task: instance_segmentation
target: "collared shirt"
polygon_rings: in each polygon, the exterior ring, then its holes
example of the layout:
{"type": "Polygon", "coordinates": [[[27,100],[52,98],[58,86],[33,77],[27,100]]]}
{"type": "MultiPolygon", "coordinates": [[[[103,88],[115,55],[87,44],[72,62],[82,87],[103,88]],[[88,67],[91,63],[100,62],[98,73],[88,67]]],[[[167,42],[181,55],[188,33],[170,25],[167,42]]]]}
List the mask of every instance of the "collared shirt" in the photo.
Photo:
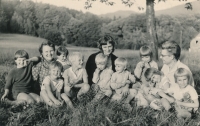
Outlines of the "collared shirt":
{"type": "Polygon", "coordinates": [[[77,84],[83,83],[83,78],[87,78],[88,76],[86,71],[85,68],[82,68],[78,69],[75,73],[72,69],[72,67],[71,67],[67,69],[66,69],[63,74],[63,78],[65,79],[65,83],[67,81],[69,83],[74,82],[72,81],[76,80],[77,84]]]}
{"type": "MultiPolygon", "coordinates": [[[[168,65],[164,64],[161,70],[168,79],[169,77],[169,79],[171,83],[171,85],[174,85],[175,83],[174,75],[175,71],[179,68],[184,68],[188,70],[189,70],[190,73],[192,74],[190,70],[188,67],[189,66],[187,66],[181,62],[180,61],[179,59],[171,70],[168,65]]],[[[192,85],[194,88],[194,81],[192,77],[192,85]]]]}

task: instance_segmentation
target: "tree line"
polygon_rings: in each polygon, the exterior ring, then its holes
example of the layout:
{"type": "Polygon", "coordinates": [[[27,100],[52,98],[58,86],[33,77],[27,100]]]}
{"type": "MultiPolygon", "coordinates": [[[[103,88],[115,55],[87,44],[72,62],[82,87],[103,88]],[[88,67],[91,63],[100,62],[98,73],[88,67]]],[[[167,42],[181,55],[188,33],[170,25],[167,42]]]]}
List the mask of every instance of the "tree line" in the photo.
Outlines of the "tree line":
{"type": "MultiPolygon", "coordinates": [[[[78,46],[93,47],[97,47],[97,42],[100,37],[105,34],[109,34],[114,37],[117,43],[117,48],[133,49],[136,50],[140,48],[143,45],[147,43],[146,30],[147,30],[145,14],[133,14],[126,18],[116,17],[112,19],[98,16],[91,13],[83,13],[83,12],[63,7],[59,7],[47,4],[35,3],[31,1],[25,0],[19,1],[21,0],[10,1],[2,0],[0,7],[0,32],[5,33],[14,33],[30,35],[48,39],[55,43],[53,44],[59,45],[64,44],[62,45],[70,44],[78,46]]],[[[156,20],[156,29],[159,45],[163,42],[169,40],[178,42],[183,48],[188,49],[191,39],[195,36],[200,32],[200,14],[196,14],[194,15],[182,15],[174,17],[175,16],[165,15],[157,16],[155,20],[156,20]]]]}

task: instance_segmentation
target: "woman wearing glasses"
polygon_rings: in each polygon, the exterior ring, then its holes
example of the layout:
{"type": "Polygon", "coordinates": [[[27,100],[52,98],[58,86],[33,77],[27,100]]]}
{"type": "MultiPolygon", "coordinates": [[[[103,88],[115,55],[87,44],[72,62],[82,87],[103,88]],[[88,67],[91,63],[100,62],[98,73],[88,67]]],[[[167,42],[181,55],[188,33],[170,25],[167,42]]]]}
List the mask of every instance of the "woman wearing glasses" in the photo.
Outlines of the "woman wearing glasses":
{"type": "MultiPolygon", "coordinates": [[[[161,58],[163,62],[163,66],[161,70],[164,74],[165,76],[169,78],[172,85],[176,84],[175,83],[174,75],[175,71],[179,68],[184,68],[190,71],[191,75],[192,74],[189,68],[179,60],[181,52],[181,48],[180,47],[176,42],[167,41],[163,43],[162,46],[161,54],[160,58],[161,58]]],[[[194,81],[192,77],[191,82],[192,80],[192,86],[194,86],[194,81]]]]}

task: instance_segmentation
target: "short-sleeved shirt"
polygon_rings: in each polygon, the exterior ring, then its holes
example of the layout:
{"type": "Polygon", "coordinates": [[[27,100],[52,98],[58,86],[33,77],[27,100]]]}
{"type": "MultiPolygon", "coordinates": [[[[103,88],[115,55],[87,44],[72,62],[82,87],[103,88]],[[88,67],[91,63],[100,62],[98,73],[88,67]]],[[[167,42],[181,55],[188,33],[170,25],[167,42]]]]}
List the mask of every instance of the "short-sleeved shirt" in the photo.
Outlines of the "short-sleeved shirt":
{"type": "Polygon", "coordinates": [[[176,100],[181,100],[185,97],[184,96],[186,93],[190,95],[191,100],[195,100],[198,99],[198,95],[195,89],[191,85],[187,85],[185,88],[181,89],[178,84],[176,84],[170,87],[170,88],[166,90],[166,93],[168,93],[172,95],[176,100]]]}
{"type": "MultiPolygon", "coordinates": [[[[34,81],[39,82],[40,86],[41,86],[43,81],[46,76],[48,76],[49,72],[49,62],[47,61],[42,57],[41,56],[41,60],[37,65],[33,66],[32,71],[32,73],[34,81]]],[[[54,61],[54,60],[55,59],[51,60],[54,61]]]]}
{"type": "Polygon", "coordinates": [[[162,89],[163,90],[164,89],[164,85],[167,83],[170,83],[170,81],[165,75],[163,78],[162,76],[161,82],[156,85],[156,88],[162,89]]]}
{"type": "Polygon", "coordinates": [[[48,84],[49,84],[52,92],[59,91],[57,92],[61,92],[61,90],[63,86],[64,83],[62,79],[59,79],[56,81],[51,80],[50,76],[46,76],[44,80],[43,81],[41,88],[41,90],[45,90],[45,85],[48,84]]]}
{"type": "Polygon", "coordinates": [[[29,62],[26,67],[18,68],[13,68],[9,73],[7,77],[5,88],[5,89],[9,89],[9,91],[12,87],[12,91],[13,91],[30,92],[33,86],[32,84],[33,84],[32,70],[33,62],[29,62]]]}
{"type": "MultiPolygon", "coordinates": [[[[190,70],[188,67],[189,66],[187,66],[181,62],[180,61],[179,59],[171,70],[170,69],[168,65],[164,64],[161,70],[167,78],[169,78],[171,85],[175,85],[175,80],[174,75],[175,71],[179,68],[184,68],[188,70],[189,70],[190,73],[192,74],[190,70]]],[[[192,77],[192,86],[194,86],[194,81],[192,77]]]]}
{"type": "Polygon", "coordinates": [[[110,82],[113,72],[111,69],[106,68],[105,70],[104,68],[103,72],[102,70],[99,76],[99,81],[98,79],[97,86],[98,84],[101,90],[101,88],[104,89],[110,89],[110,82]],[[103,81],[105,80],[110,80],[107,82],[103,81]]]}
{"type": "Polygon", "coordinates": [[[134,75],[132,75],[129,71],[125,71],[120,73],[118,72],[113,73],[111,79],[111,83],[122,84],[119,86],[123,86],[122,87],[126,85],[123,85],[126,80],[130,80],[132,82],[130,83],[135,83],[135,79],[134,75]]]}
{"type": "Polygon", "coordinates": [[[66,78],[69,83],[70,83],[74,81],[75,80],[77,80],[77,84],[83,83],[83,78],[86,77],[87,78],[88,77],[87,74],[86,70],[84,68],[78,69],[75,73],[72,69],[72,67],[69,68],[64,71],[63,77],[65,80],[66,78]]]}

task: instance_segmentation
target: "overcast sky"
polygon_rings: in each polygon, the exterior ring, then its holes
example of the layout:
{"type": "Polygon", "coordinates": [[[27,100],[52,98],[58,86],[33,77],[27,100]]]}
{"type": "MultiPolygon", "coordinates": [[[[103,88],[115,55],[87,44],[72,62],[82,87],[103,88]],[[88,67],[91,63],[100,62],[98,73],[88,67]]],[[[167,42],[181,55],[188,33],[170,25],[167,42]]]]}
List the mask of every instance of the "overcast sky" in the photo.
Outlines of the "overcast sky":
{"type": "MultiPolygon", "coordinates": [[[[121,0],[109,0],[115,2],[114,6],[110,6],[103,4],[99,2],[101,0],[95,0],[97,1],[93,3],[92,8],[91,8],[88,10],[85,9],[84,6],[84,5],[87,0],[33,0],[34,2],[38,2],[47,3],[58,6],[63,6],[68,8],[77,10],[85,12],[87,11],[95,14],[100,15],[98,14],[103,14],[117,11],[122,10],[132,10],[138,12],[143,12],[146,10],[141,11],[137,8],[138,6],[146,8],[145,7],[146,3],[145,1],[147,0],[132,0],[130,1],[134,1],[135,4],[131,7],[130,8],[122,4],[121,0]]],[[[166,2],[156,2],[159,0],[156,0],[155,9],[156,10],[160,10],[168,8],[182,4],[189,2],[195,1],[197,0],[189,0],[185,1],[181,0],[181,2],[178,0],[166,0],[166,2]]]]}

